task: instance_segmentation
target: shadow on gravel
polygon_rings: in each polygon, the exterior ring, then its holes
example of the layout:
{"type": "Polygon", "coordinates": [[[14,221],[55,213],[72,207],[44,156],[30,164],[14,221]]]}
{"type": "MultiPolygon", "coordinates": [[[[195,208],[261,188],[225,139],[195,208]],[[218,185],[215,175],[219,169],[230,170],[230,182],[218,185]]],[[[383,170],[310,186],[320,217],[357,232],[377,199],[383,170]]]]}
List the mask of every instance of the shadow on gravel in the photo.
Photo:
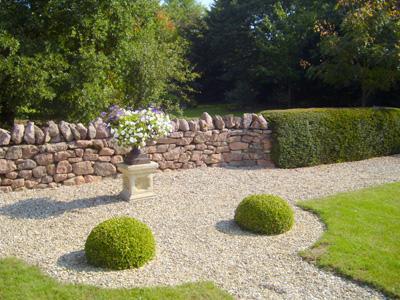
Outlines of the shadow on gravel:
{"type": "Polygon", "coordinates": [[[0,207],[0,214],[20,219],[44,219],[61,215],[67,212],[75,211],[79,214],[79,210],[89,208],[121,202],[122,200],[115,195],[107,195],[98,197],[79,199],[68,202],[56,201],[48,197],[42,198],[33,198],[20,201],[6,206],[0,207]]]}
{"type": "Polygon", "coordinates": [[[79,271],[84,271],[88,266],[86,259],[84,250],[79,250],[81,251],[75,251],[62,255],[57,261],[57,265],[69,269],[71,269],[79,271]]]}
{"type": "Polygon", "coordinates": [[[234,220],[224,220],[217,223],[216,223],[215,227],[219,232],[233,236],[253,236],[255,237],[260,235],[253,233],[243,230],[238,226],[234,220]]]}
{"type": "Polygon", "coordinates": [[[65,254],[58,258],[57,263],[57,265],[66,269],[77,272],[115,272],[115,270],[107,269],[102,268],[89,265],[86,259],[84,250],[79,250],[81,251],[75,251],[68,253],[65,254]]]}
{"type": "Polygon", "coordinates": [[[104,272],[107,270],[100,268],[94,267],[88,264],[86,259],[84,250],[79,250],[81,251],[75,251],[62,255],[57,261],[57,265],[64,268],[78,272],[104,272]]]}

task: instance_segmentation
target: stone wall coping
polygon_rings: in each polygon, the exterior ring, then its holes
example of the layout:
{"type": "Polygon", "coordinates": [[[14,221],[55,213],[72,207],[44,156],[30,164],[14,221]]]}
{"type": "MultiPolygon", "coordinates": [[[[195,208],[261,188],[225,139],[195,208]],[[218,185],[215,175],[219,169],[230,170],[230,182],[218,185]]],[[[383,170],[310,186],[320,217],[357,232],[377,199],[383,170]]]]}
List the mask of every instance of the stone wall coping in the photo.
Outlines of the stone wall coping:
{"type": "MultiPolygon", "coordinates": [[[[81,123],[70,123],[62,121],[57,124],[53,121],[48,121],[45,126],[41,127],[37,126],[34,122],[30,121],[25,125],[21,124],[15,124],[11,131],[0,129],[0,147],[18,145],[35,145],[54,144],[62,142],[74,142],[89,141],[107,139],[111,137],[110,130],[105,122],[101,118],[97,118],[95,121],[91,122],[86,126],[81,123]]],[[[263,116],[252,113],[246,113],[241,117],[230,115],[222,116],[216,115],[213,117],[205,111],[198,119],[193,119],[189,120],[183,119],[175,119],[171,121],[173,129],[171,133],[167,138],[184,138],[188,133],[203,132],[214,130],[224,131],[227,130],[241,130],[245,129],[254,130],[268,130],[268,124],[263,116]]]]}

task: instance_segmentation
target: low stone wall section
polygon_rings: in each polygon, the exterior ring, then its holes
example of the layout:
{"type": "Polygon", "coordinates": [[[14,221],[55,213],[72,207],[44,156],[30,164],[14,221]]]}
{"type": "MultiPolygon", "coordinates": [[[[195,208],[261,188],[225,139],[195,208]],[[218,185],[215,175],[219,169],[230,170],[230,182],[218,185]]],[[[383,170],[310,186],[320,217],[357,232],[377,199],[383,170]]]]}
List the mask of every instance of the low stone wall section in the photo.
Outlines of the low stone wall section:
{"type": "MultiPolygon", "coordinates": [[[[76,185],[93,182],[118,173],[118,164],[123,163],[123,156],[131,150],[125,147],[121,147],[110,137],[110,133],[105,123],[100,118],[86,127],[81,124],[58,123],[48,122],[46,127],[40,128],[30,121],[27,125],[16,124],[10,133],[0,128],[0,192],[9,192],[13,190],[54,187],[62,185],[76,185]]],[[[187,121],[183,119],[172,121],[174,129],[170,136],[149,143],[143,150],[151,159],[159,164],[160,170],[169,170],[188,169],[200,167],[251,166],[273,167],[270,157],[271,141],[271,132],[265,119],[254,114],[246,114],[242,117],[227,116],[223,117],[217,116],[213,118],[205,112],[200,119],[187,121]]]]}

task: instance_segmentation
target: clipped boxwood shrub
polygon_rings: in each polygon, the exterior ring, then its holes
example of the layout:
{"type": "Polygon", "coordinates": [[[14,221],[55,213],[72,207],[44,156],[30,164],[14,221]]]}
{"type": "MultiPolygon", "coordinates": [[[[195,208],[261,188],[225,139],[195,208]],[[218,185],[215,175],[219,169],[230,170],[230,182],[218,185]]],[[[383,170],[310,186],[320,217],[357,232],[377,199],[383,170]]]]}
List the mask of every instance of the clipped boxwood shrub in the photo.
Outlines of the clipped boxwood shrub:
{"type": "Polygon", "coordinates": [[[291,229],[294,223],[294,214],[292,209],[286,201],[278,196],[268,195],[252,195],[243,199],[243,200],[236,209],[234,219],[241,228],[258,233],[270,235],[275,235],[283,233],[291,229]]]}
{"type": "Polygon", "coordinates": [[[299,109],[275,111],[266,111],[262,113],[270,123],[273,135],[272,159],[276,165],[282,168],[292,168],[340,162],[360,160],[378,156],[390,155],[400,153],[400,109],[392,108],[345,108],[341,109],[299,109]]]}
{"type": "Polygon", "coordinates": [[[88,263],[95,266],[111,269],[119,270],[133,268],[137,268],[143,265],[155,256],[155,241],[152,233],[147,225],[135,219],[128,217],[118,217],[103,222],[98,225],[92,230],[87,239],[85,245],[85,252],[88,263]]]}

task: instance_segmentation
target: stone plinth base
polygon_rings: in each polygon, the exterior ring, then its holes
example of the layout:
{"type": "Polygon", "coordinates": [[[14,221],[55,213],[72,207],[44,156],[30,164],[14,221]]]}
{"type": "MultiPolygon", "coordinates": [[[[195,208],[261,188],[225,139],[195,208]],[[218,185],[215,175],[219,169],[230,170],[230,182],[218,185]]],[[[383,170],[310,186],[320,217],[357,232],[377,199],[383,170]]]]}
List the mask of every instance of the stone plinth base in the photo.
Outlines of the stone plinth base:
{"type": "Polygon", "coordinates": [[[154,162],[151,162],[146,164],[136,165],[119,164],[118,167],[123,175],[123,191],[119,194],[122,199],[127,201],[140,199],[154,197],[153,186],[153,176],[155,171],[158,167],[158,164],[154,162]]]}

